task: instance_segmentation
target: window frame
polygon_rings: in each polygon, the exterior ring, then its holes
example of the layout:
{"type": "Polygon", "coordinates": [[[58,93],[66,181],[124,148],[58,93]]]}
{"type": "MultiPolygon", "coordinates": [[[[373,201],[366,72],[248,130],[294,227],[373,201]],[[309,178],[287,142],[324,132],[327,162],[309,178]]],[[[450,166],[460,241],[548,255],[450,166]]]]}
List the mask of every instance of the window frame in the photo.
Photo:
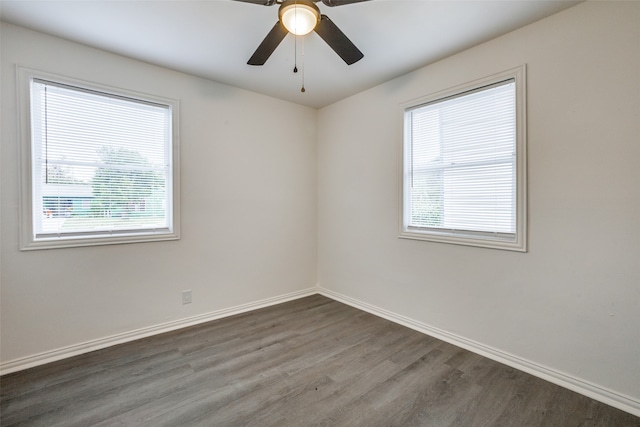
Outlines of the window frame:
{"type": "Polygon", "coordinates": [[[518,67],[467,83],[404,102],[400,105],[401,109],[402,136],[400,162],[399,238],[419,240],[444,243],[523,252],[527,252],[527,172],[526,79],[526,64],[518,67]],[[422,229],[408,226],[409,216],[409,189],[407,183],[409,164],[408,150],[411,146],[407,116],[409,112],[423,105],[461,96],[468,92],[471,92],[512,79],[515,83],[515,117],[516,123],[515,186],[516,192],[515,213],[516,217],[515,238],[506,238],[496,234],[469,231],[422,229]]]}
{"type": "Polygon", "coordinates": [[[20,251],[118,244],[176,240],[180,239],[180,158],[179,124],[180,106],[178,100],[151,95],[74,78],[27,68],[16,65],[18,120],[18,136],[20,144],[20,201],[19,205],[20,227],[20,251]],[[98,92],[117,97],[122,97],[145,103],[152,103],[168,106],[171,111],[171,146],[169,150],[171,157],[171,170],[167,184],[171,187],[171,207],[168,211],[169,229],[165,231],[147,230],[142,229],[119,232],[75,235],[41,238],[36,238],[34,228],[33,183],[31,103],[31,84],[32,80],[42,80],[83,90],[98,92]]]}

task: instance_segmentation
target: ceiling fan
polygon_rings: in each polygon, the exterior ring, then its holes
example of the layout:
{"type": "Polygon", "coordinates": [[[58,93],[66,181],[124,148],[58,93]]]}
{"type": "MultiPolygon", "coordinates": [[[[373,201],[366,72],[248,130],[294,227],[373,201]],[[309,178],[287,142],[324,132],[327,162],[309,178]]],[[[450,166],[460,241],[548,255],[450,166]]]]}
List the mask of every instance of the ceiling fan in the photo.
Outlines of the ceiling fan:
{"type": "MultiPolygon", "coordinates": [[[[353,64],[363,58],[363,54],[333,22],[325,15],[320,13],[319,9],[315,4],[318,0],[235,0],[237,1],[266,6],[271,6],[275,4],[279,4],[278,20],[251,57],[247,63],[251,65],[263,65],[289,32],[296,35],[304,35],[314,31],[349,65],[353,64]]],[[[369,0],[321,0],[324,5],[331,7],[340,6],[369,0]]]]}

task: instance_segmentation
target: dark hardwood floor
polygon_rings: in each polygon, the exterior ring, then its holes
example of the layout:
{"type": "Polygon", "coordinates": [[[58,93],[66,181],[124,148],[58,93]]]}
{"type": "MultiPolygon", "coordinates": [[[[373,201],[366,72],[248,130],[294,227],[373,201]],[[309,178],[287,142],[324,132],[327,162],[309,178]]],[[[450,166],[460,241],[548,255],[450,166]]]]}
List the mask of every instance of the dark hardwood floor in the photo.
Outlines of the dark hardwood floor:
{"type": "Polygon", "coordinates": [[[640,419],[624,412],[470,352],[321,296],[317,295],[275,306],[140,340],[3,376],[0,380],[1,426],[136,426],[493,426],[640,426],[640,419]]]}

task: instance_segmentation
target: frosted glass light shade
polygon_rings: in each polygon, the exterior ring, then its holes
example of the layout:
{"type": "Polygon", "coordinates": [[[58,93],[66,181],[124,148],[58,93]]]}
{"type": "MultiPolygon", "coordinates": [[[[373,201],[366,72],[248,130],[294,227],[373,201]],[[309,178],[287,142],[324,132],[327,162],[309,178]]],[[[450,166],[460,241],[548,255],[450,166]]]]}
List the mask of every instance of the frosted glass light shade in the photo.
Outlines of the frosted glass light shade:
{"type": "Polygon", "coordinates": [[[311,7],[305,4],[291,4],[284,7],[281,11],[281,21],[282,23],[288,31],[296,35],[305,35],[311,32],[317,24],[319,17],[318,11],[311,7]]]}

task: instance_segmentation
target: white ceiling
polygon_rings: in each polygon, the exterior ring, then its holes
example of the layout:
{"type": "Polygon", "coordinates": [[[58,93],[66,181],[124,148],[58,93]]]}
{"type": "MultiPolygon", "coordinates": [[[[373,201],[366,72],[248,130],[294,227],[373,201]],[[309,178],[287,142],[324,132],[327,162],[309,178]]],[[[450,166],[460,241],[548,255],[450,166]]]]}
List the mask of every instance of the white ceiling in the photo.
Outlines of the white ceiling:
{"type": "Polygon", "coordinates": [[[294,37],[289,34],[263,66],[250,66],[245,63],[277,20],[278,5],[269,7],[229,0],[182,0],[178,1],[128,0],[1,0],[0,17],[5,21],[119,54],[278,98],[318,108],[329,104],[572,6],[580,1],[521,0],[484,1],[430,0],[376,0],[330,8],[318,2],[322,13],[328,15],[366,56],[360,61],[348,67],[314,32],[298,42],[298,69],[302,68],[300,59],[304,44],[304,72],[306,92],[301,94],[302,72],[294,74],[294,37]]]}

